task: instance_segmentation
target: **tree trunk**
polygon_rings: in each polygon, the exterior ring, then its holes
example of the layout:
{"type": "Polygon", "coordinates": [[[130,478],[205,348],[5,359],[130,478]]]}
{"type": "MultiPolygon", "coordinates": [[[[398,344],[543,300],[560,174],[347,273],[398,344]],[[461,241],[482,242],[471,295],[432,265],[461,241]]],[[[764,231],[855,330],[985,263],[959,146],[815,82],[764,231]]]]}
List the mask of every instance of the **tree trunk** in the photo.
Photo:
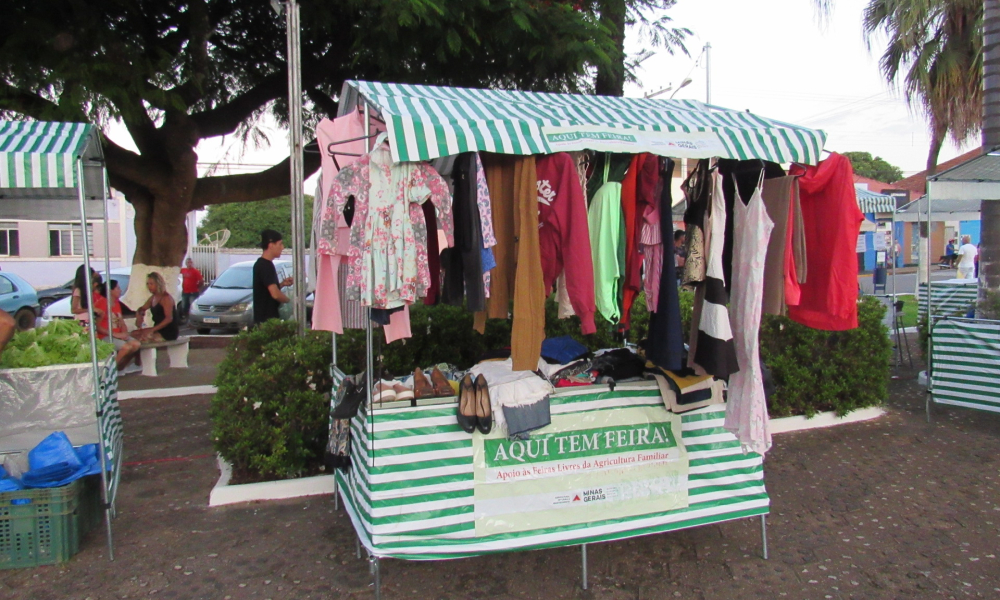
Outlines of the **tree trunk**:
{"type": "MultiPolygon", "coordinates": [[[[988,152],[994,148],[1000,146],[1000,0],[984,0],[983,80],[984,80],[983,140],[984,151],[988,152]]],[[[984,199],[981,203],[980,283],[980,299],[984,298],[987,291],[1000,289],[1000,205],[1000,199],[984,199]]]]}
{"type": "Polygon", "coordinates": [[[598,66],[595,84],[595,93],[599,95],[612,96],[623,96],[625,80],[625,57],[624,45],[627,8],[625,0],[599,0],[600,22],[608,30],[615,45],[614,51],[609,55],[610,65],[606,67],[598,66]]]}
{"type": "Polygon", "coordinates": [[[941,123],[932,117],[932,137],[926,165],[927,175],[929,177],[935,174],[938,162],[939,154],[947,135],[948,129],[947,123],[941,123]]]}

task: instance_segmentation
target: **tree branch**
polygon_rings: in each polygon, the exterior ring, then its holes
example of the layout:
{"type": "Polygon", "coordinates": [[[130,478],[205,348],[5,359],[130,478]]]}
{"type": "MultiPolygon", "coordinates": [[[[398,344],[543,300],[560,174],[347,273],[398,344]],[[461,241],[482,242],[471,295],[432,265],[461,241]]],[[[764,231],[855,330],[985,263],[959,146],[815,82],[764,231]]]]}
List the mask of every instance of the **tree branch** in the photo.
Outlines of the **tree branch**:
{"type": "Polygon", "coordinates": [[[65,108],[51,101],[40,96],[14,87],[7,84],[0,84],[0,110],[12,111],[41,121],[71,118],[83,122],[90,121],[77,107],[73,107],[72,114],[68,114],[65,108]]]}
{"type": "MultiPolygon", "coordinates": [[[[210,205],[264,200],[288,194],[290,183],[290,158],[274,166],[258,173],[198,178],[192,201],[191,211],[210,205]]],[[[319,154],[304,153],[304,173],[307,178],[319,168],[321,162],[319,154]]]]}
{"type": "Polygon", "coordinates": [[[141,156],[118,145],[105,136],[102,136],[109,174],[129,180],[150,190],[160,188],[169,180],[170,174],[155,161],[141,156]]]}
{"type": "Polygon", "coordinates": [[[268,102],[276,98],[287,90],[287,78],[285,74],[276,74],[266,78],[260,83],[227,103],[216,108],[197,113],[191,116],[197,127],[200,138],[206,138],[231,134],[249,117],[268,102]]]}

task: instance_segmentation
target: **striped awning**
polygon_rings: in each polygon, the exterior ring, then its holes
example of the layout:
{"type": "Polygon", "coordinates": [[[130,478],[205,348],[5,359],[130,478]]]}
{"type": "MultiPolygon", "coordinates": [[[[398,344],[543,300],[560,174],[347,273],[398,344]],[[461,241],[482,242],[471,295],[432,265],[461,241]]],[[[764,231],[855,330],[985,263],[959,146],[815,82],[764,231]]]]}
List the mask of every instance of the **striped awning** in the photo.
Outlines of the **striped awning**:
{"type": "Polygon", "coordinates": [[[524,155],[588,149],[615,152],[647,152],[677,158],[705,158],[762,159],[775,162],[817,163],[826,138],[825,132],[776,121],[750,113],[711,106],[692,100],[670,100],[545,93],[347,81],[341,96],[342,113],[354,108],[358,94],[381,114],[387,125],[394,161],[426,160],[468,151],[483,151],[524,155]]]}
{"type": "Polygon", "coordinates": [[[856,188],[856,192],[858,205],[862,213],[893,213],[896,209],[896,201],[893,196],[872,192],[862,188],[856,188]]]}
{"type": "Polygon", "coordinates": [[[76,160],[81,157],[89,144],[96,140],[96,130],[93,125],[81,123],[0,121],[0,188],[75,188],[77,184],[76,160]]]}

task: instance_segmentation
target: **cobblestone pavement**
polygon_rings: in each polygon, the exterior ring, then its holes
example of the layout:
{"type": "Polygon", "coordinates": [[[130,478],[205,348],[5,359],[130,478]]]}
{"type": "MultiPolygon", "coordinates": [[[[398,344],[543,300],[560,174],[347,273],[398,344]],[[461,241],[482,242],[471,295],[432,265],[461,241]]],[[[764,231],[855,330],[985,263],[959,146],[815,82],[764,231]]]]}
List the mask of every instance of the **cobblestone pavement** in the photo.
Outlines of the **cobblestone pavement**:
{"type": "MultiPolygon", "coordinates": [[[[515,553],[444,562],[383,561],[383,598],[418,598],[741,599],[752,598],[839,599],[1000,597],[1000,496],[997,492],[1000,415],[936,406],[930,425],[924,418],[924,393],[909,372],[892,383],[887,415],[870,422],[778,435],[765,463],[766,484],[773,501],[768,523],[770,560],[762,560],[759,519],[746,520],[589,547],[590,590],[580,589],[580,551],[576,548],[515,553]]],[[[0,572],[0,598],[15,600],[59,598],[86,599],[138,598],[229,599],[372,598],[367,562],[354,558],[354,537],[346,513],[334,510],[331,496],[207,508],[207,498],[218,475],[209,440],[208,395],[123,401],[127,453],[115,530],[115,562],[109,562],[103,528],[90,534],[76,557],[64,565],[0,572]]],[[[192,369],[190,377],[174,372],[157,381],[132,380],[123,388],[157,387],[170,377],[171,385],[210,384],[210,369],[192,369]]],[[[192,366],[218,361],[220,350],[192,349],[192,366]]]]}

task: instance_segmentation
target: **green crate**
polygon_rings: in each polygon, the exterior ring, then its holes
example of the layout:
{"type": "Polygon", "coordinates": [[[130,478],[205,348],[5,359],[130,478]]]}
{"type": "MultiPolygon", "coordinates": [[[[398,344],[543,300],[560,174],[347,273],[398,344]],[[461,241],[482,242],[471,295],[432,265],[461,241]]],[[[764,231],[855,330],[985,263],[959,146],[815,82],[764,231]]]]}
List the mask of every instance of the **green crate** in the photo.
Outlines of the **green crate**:
{"type": "Polygon", "coordinates": [[[60,563],[68,560],[79,550],[80,528],[78,509],[82,492],[85,487],[83,480],[76,480],[70,484],[56,488],[29,489],[11,492],[0,493],[0,569],[27,567],[60,563]]]}

